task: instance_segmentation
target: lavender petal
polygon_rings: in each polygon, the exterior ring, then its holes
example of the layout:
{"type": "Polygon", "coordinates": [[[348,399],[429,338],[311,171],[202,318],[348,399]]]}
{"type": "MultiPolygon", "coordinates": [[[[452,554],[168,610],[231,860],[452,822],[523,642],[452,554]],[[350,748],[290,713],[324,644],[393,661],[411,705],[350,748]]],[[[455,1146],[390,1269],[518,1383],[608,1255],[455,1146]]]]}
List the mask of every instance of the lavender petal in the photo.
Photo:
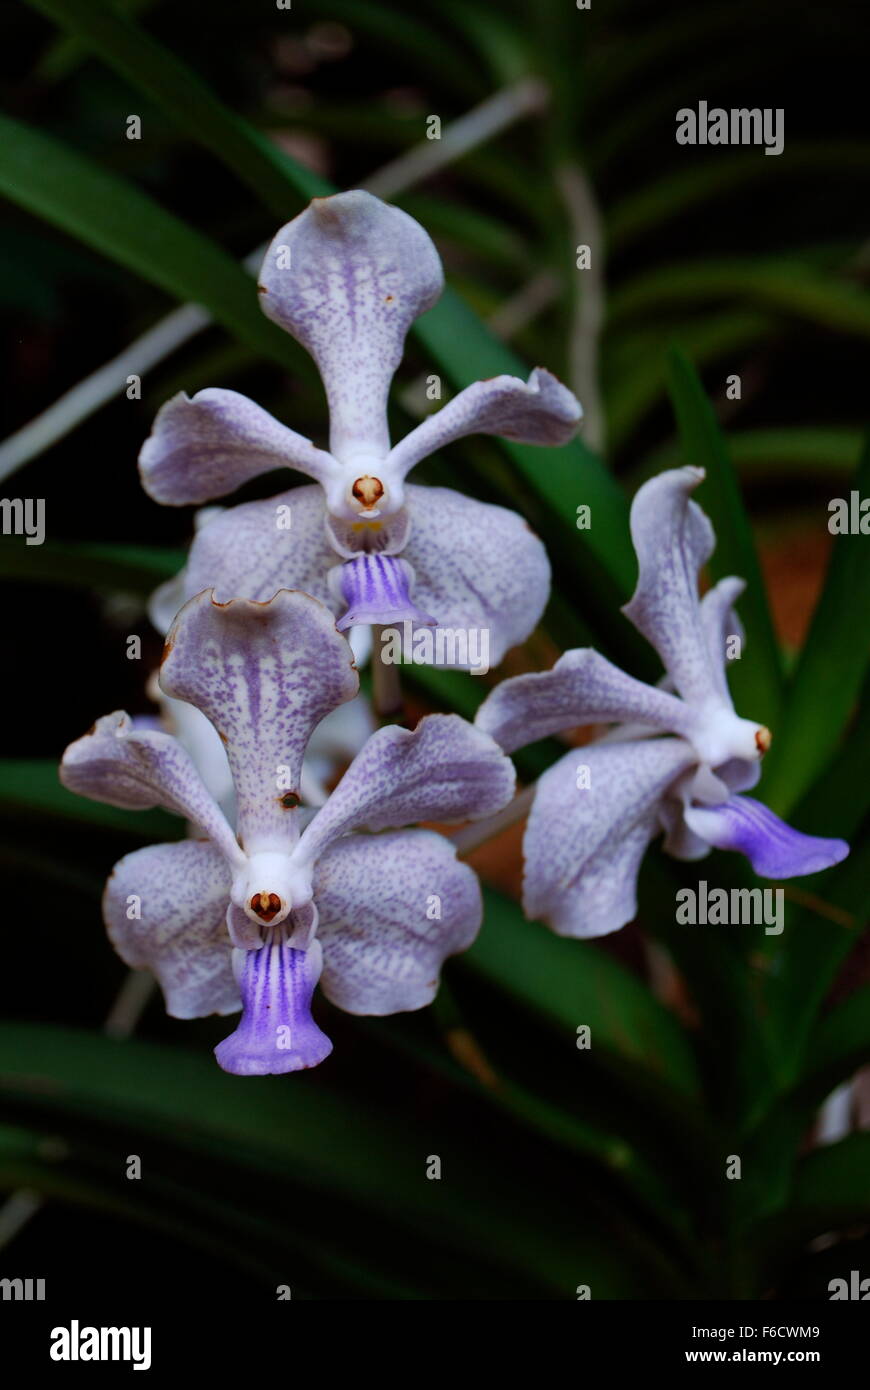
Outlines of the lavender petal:
{"type": "Polygon", "coordinates": [[[320,920],[318,934],[324,952],[323,992],[339,1007],[351,1013],[380,1016],[424,1007],[436,996],[440,969],[446,958],[471,946],[482,920],[481,894],[474,871],[457,860],[454,848],[446,838],[428,830],[405,830],[374,835],[348,835],[333,845],[318,862],[314,886],[320,920]]]}
{"type": "Polygon", "coordinates": [[[334,840],[354,829],[381,830],[426,820],[444,822],[478,818],[501,809],[511,798],[515,783],[514,767],[490,738],[457,715],[425,715],[412,732],[392,724],[376,731],[356,757],[327,801],[303,832],[297,851],[298,863],[313,865],[334,840]]]}
{"type": "Polygon", "coordinates": [[[386,405],[390,381],[401,359],[405,336],[414,319],[436,302],[444,283],[438,254],[426,232],[404,212],[359,189],[315,200],[304,212],[279,230],[266,254],[260,277],[261,306],[266,314],[295,337],[313,355],[323,379],[330,408],[330,450],[343,463],[365,456],[384,458],[389,448],[386,405]]]}
{"type": "Polygon", "coordinates": [[[224,920],[230,888],[230,872],[221,854],[211,844],[188,840],[169,844],[150,846],[129,854],[119,861],[108,881],[103,900],[103,916],[112,945],[125,963],[135,969],[151,969],[161,985],[170,1016],[185,1019],[236,1012],[241,1003],[231,964],[231,948],[224,920]]]}
{"type": "Polygon", "coordinates": [[[336,563],[336,554],[326,537],[324,522],[326,511],[322,489],[306,484],[265,499],[229,508],[194,536],[186,569],[184,599],[188,599],[206,589],[214,588],[217,600],[240,598],[261,602],[269,599],[280,589],[299,589],[336,610],[337,606],[326,576],[336,563]]]}
{"type": "Polygon", "coordinates": [[[581,406],[569,389],[544,368],[535,368],[527,383],[508,374],[472,384],[427,418],[393,448],[387,462],[404,476],[419,461],[457,439],[474,434],[490,434],[525,443],[550,446],[564,445],[576,433],[582,414],[581,406]]]}
{"type": "Polygon", "coordinates": [[[510,648],[526,640],[541,618],[550,593],[550,565],[543,545],[520,516],[510,510],[471,499],[447,488],[410,486],[406,489],[407,505],[413,522],[410,537],[403,554],[415,571],[414,600],[425,612],[437,615],[439,627],[476,635],[481,645],[487,633],[489,667],[497,666],[510,648]]]}
{"type": "Polygon", "coordinates": [[[206,591],[184,606],[168,638],[159,684],[167,695],[187,701],[208,717],[224,741],[236,789],[239,841],[247,854],[289,847],[297,837],[295,809],[298,804],[302,760],[310,734],[325,715],[358,692],[359,681],[347,641],[337,633],[331,614],[317,600],[298,592],[281,591],[265,604],[238,598],[221,605],[206,591]]]}
{"type": "Polygon", "coordinates": [[[682,739],[661,739],[592,744],[574,749],[541,776],[524,837],[524,907],[529,918],[545,920],[560,936],[591,937],[613,932],[630,921],[636,913],[636,879],[643,856],[658,827],[658,807],[672,784],[694,761],[693,750],[682,739]]]}
{"type": "Polygon", "coordinates": [[[176,739],[164,732],[135,728],[129,716],[120,710],[97,720],[91,731],[65,749],[60,769],[60,781],[72,792],[125,809],[146,809],[160,806],[193,821],[213,842],[230,864],[238,864],[243,857],[230,826],[203,782],[189,755],[176,739]]]}
{"type": "Polygon", "coordinates": [[[701,618],[698,591],[699,571],[709,558],[716,543],[711,524],[704,513],[689,497],[703,479],[703,471],[689,467],[664,472],[641,486],[631,508],[631,532],[640,570],[634,596],[622,610],[657,650],[677,691],[686,701],[699,705],[714,697],[721,700],[721,662],[716,662],[717,678],[701,618]]]}
{"type": "Polygon", "coordinates": [[[590,647],[566,652],[550,671],[523,675],[502,681],[481,704],[474,723],[488,733],[509,753],[548,735],[591,724],[635,721],[655,729],[686,735],[691,729],[692,719],[690,707],[672,695],[628,676],[590,647]]]}
{"type": "Polygon", "coordinates": [[[198,504],[230,493],[252,478],[282,466],[296,469],[326,484],[341,474],[337,462],[308,439],[281,424],[245,396],[229,389],[207,388],[191,398],[182,391],[165,403],[158,413],[151,434],[138,456],[143,489],[156,501],[168,505],[198,504]]]}

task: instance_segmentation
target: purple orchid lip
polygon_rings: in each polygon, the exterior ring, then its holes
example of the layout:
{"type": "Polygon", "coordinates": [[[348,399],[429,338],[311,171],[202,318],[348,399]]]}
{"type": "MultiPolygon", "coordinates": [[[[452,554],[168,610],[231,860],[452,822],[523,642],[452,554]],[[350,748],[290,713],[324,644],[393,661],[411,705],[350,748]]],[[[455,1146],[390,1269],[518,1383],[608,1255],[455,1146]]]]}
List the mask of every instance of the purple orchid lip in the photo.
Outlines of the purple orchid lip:
{"type": "Polygon", "coordinates": [[[410,592],[414,579],[414,571],[407,561],[392,555],[364,553],[347,561],[333,571],[335,585],[340,589],[341,597],[347,605],[347,611],[337,620],[336,627],[341,631],[358,624],[388,625],[404,621],[409,621],[426,626],[435,626],[436,620],[416,607],[411,598],[410,592]]]}
{"type": "Polygon", "coordinates": [[[222,1069],[237,1075],[258,1075],[281,1074],[316,1066],[332,1052],[332,1043],[313,1020],[310,1009],[313,993],[321,972],[322,956],[316,941],[308,951],[297,950],[287,944],[281,930],[269,933],[261,950],[244,952],[240,959],[239,984],[243,1005],[243,1015],[236,1030],[215,1048],[215,1055],[222,1069]]]}
{"type": "Polygon", "coordinates": [[[841,839],[809,836],[792,828],[761,803],[747,796],[734,796],[719,805],[686,807],[685,818],[687,825],[708,843],[721,849],[739,851],[746,855],[755,870],[760,876],[775,879],[785,879],[819,872],[842,861],[849,853],[849,846],[841,839]]]}

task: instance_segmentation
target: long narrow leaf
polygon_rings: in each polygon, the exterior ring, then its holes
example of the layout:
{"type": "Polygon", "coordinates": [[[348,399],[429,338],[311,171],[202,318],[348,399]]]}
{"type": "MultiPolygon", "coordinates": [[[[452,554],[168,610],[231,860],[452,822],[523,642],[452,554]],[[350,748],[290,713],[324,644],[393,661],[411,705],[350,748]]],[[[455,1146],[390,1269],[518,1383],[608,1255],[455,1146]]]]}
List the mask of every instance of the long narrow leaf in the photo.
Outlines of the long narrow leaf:
{"type": "MultiPolygon", "coordinates": [[[[788,691],[780,727],[764,772],[764,794],[766,802],[781,814],[787,814],[827,764],[840,739],[870,665],[870,571],[866,537],[858,531],[837,535],[822,595],[816,607],[812,624],[788,691]]],[[[870,497],[870,441],[869,437],[855,476],[842,500],[848,513],[852,499],[870,497]]],[[[829,513],[823,512],[819,524],[828,523],[829,513]]]]}
{"type": "Polygon", "coordinates": [[[284,221],[300,209],[299,198],[307,200],[328,190],[323,180],[285,155],[278,147],[221,102],[188,66],[153,38],[142,27],[100,0],[27,0],[32,5],[81,40],[172,119],[181,131],[207,148],[257,194],[284,221]]]}
{"type": "Polygon", "coordinates": [[[265,356],[292,368],[302,350],[261,313],[251,277],[229,256],[210,240],[164,209],[136,187],[32,127],[0,115],[0,193],[180,300],[203,304],[218,322],[265,356]]]}

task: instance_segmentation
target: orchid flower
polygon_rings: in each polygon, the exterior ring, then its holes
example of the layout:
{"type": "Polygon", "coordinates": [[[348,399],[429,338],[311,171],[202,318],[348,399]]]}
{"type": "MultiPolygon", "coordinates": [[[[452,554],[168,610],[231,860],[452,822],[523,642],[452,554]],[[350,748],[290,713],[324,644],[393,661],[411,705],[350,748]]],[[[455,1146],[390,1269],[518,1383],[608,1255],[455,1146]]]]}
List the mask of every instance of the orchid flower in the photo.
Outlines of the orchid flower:
{"type": "Polygon", "coordinates": [[[524,906],[529,917],[545,920],[561,935],[589,937],[615,931],[636,916],[636,879],[647,847],[658,831],[665,831],[664,848],[677,858],[696,861],[715,847],[744,852],[759,875],[776,879],[817,872],[842,860],[849,851],[844,841],[806,836],[788,826],[757,800],[739,794],[753,787],[760,777],[760,760],[772,741],[769,729],[735,714],[725,675],[727,638],[741,632],[731,608],[745,586],[739,578],[724,578],[699,601],[697,576],[715,546],[710,520],[689,496],[705,476],[701,469],[683,468],[662,473],[639,489],[631,509],[631,532],[639,564],[638,587],[623,611],[658,652],[668,673],[657,688],[629,677],[591,648],[567,652],[549,672],[520,676],[503,682],[483,702],[475,722],[509,752],[547,735],[583,724],[611,723],[617,727],[602,739],[567,754],[540,778],[525,833],[524,906]]]}
{"type": "Polygon", "coordinates": [[[143,486],[156,501],[171,505],[196,504],[231,493],[250,478],[285,465],[316,480],[270,499],[232,507],[208,525],[193,541],[185,596],[207,587],[253,599],[269,598],[280,587],[299,588],[322,600],[340,617],[339,626],[403,622],[488,631],[491,663],[533,631],[548,598],[550,571],[544,548],[518,514],[444,489],[405,484],[409,471],[424,458],[460,437],[480,432],[538,445],[562,445],[576,432],[582,411],[573,394],[544,369],[534,370],[527,383],[506,374],[468,386],[391,448],[387,420],[387,396],[412,322],[435,303],[444,285],[440,261],[429,235],[408,215],[361,190],[320,198],[278,232],[266,255],[259,284],[263,311],[307,348],[317,363],[327,394],[330,424],[328,452],[280,423],[247,398],[231,390],[207,389],[190,398],[182,392],[163,405],[139,458],[143,486]]]}
{"type": "Polygon", "coordinates": [[[221,1067],[238,1075],[280,1073],[317,1065],[333,1045],[310,1016],[311,997],[318,982],[331,1001],[351,1013],[379,1015],[422,1007],[433,999],[443,959],[471,944],[481,921],[480,893],[473,871],[458,862],[448,840],[429,829],[393,830],[415,821],[478,818],[503,806],[513,793],[513,767],[491,739],[454,714],[425,716],[413,732],[391,725],[372,734],[321,809],[301,828],[299,782],[305,748],[316,725],[359,689],[351,650],[324,606],[305,594],[283,591],[264,604],[239,599],[221,605],[206,591],[185,604],[170,632],[160,678],[165,693],[196,706],[209,720],[225,746],[235,788],[238,833],[234,833],[181,744],[166,732],[136,728],[124,712],[107,715],[65,752],[60,778],[73,791],[128,809],[162,806],[192,821],[205,838],[151,846],[127,855],[117,864],[104,893],[104,916],[112,943],[129,966],[151,969],[161,982],[170,1015],[184,1019],[243,1010],[240,1025],[215,1050],[221,1067]]]}

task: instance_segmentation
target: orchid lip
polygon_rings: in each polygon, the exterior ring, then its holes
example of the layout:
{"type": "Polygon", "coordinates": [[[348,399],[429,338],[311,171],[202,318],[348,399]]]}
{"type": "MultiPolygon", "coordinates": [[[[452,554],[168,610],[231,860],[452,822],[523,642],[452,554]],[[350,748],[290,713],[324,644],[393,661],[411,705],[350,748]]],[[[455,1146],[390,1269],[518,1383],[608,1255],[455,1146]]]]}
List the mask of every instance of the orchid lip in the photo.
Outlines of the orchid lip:
{"type": "Polygon", "coordinates": [[[330,571],[330,583],[347,607],[336,623],[339,632],[358,624],[388,625],[407,620],[422,625],[435,625],[435,619],[418,608],[411,598],[415,572],[408,562],[398,557],[380,554],[361,553],[330,571]]]}

